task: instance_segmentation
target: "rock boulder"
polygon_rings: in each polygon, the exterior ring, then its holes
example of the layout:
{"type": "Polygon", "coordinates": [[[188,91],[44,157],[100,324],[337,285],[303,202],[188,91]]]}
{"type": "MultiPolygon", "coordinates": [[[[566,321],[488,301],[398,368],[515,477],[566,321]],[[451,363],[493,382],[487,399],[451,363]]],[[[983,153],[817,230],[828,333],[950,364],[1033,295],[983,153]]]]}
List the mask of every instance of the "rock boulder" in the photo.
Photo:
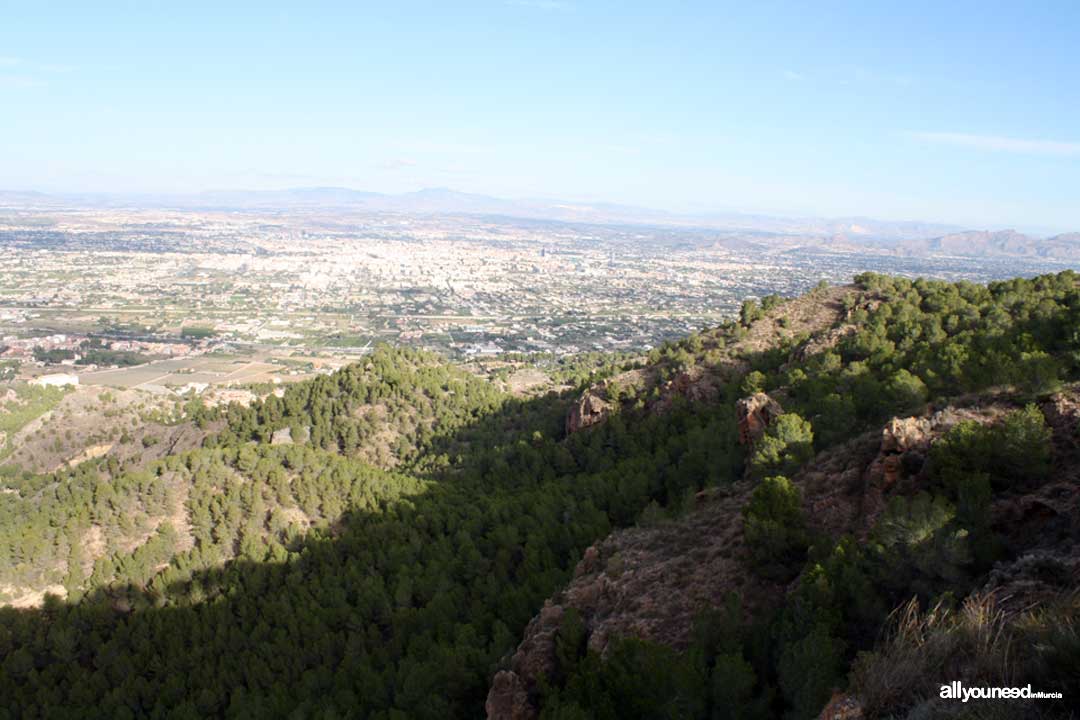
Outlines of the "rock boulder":
{"type": "Polygon", "coordinates": [[[600,396],[597,390],[589,390],[572,406],[567,416],[565,424],[566,435],[570,435],[582,429],[603,421],[612,411],[613,405],[600,396]]]}
{"type": "Polygon", "coordinates": [[[759,392],[749,397],[741,399],[736,403],[736,410],[740,445],[753,445],[760,439],[769,425],[783,413],[783,409],[778,402],[764,393],[759,392]]]}

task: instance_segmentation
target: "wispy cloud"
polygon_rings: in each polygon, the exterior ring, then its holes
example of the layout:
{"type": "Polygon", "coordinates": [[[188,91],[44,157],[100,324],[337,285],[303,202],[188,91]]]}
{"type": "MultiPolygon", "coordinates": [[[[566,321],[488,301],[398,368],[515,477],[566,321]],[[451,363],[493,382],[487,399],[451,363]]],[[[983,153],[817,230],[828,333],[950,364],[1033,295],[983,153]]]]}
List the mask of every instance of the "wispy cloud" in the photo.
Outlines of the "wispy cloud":
{"type": "Polygon", "coordinates": [[[413,155],[437,154],[456,155],[464,154],[469,155],[491,153],[495,149],[491,146],[465,142],[449,141],[445,142],[424,140],[404,141],[397,149],[406,156],[413,155]]]}
{"type": "Polygon", "coordinates": [[[398,170],[416,166],[417,162],[407,158],[395,158],[382,161],[376,164],[377,169],[384,170],[398,170]]]}
{"type": "Polygon", "coordinates": [[[965,147],[986,151],[1036,155],[1044,155],[1064,157],[1073,157],[1080,156],[1080,142],[1026,139],[987,135],[946,132],[915,132],[911,136],[927,142],[965,147]]]}
{"type": "Polygon", "coordinates": [[[785,79],[789,81],[800,81],[804,79],[804,76],[800,73],[790,70],[785,70],[782,74],[785,79]]]}
{"type": "Polygon", "coordinates": [[[64,63],[49,63],[37,62],[19,57],[0,55],[0,69],[10,69],[18,67],[22,70],[29,72],[64,73],[75,71],[76,67],[72,65],[64,63]]]}
{"type": "Polygon", "coordinates": [[[0,89],[21,89],[45,86],[47,84],[43,76],[75,71],[75,66],[51,63],[39,63],[12,56],[0,56],[0,89]]]}
{"type": "Polygon", "coordinates": [[[248,173],[249,176],[262,180],[285,181],[301,181],[306,182],[318,179],[318,176],[309,174],[289,172],[269,172],[252,169],[248,173]]]}
{"type": "Polygon", "coordinates": [[[505,0],[506,5],[531,8],[549,11],[566,9],[570,7],[570,3],[563,0],[505,0]]]}
{"type": "Polygon", "coordinates": [[[0,88],[15,89],[23,89],[44,86],[43,82],[33,77],[22,75],[0,75],[0,88]]]}
{"type": "Polygon", "coordinates": [[[67,73],[72,72],[76,69],[75,66],[64,64],[49,63],[43,64],[37,66],[40,71],[51,73],[67,73]]]}

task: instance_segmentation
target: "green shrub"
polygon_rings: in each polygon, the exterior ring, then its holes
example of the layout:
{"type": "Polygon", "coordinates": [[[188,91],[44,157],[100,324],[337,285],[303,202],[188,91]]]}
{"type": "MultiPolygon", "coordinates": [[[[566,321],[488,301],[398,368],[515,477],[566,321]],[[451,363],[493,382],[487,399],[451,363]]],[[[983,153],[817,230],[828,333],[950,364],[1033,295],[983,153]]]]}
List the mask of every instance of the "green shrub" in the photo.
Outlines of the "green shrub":
{"type": "Polygon", "coordinates": [[[933,446],[930,454],[933,476],[956,498],[966,476],[978,473],[987,474],[993,488],[999,490],[1015,486],[1038,484],[1049,476],[1052,447],[1051,443],[1052,433],[1039,409],[1034,404],[1008,414],[1001,422],[994,425],[983,425],[973,421],[960,422],[933,446]]]}
{"type": "Polygon", "coordinates": [[[905,369],[901,369],[892,375],[885,384],[885,398],[889,406],[889,412],[914,412],[925,404],[929,396],[929,392],[925,383],[917,376],[905,369]]]}
{"type": "Polygon", "coordinates": [[[817,625],[807,634],[801,638],[784,644],[778,664],[778,674],[780,689],[789,708],[784,717],[790,720],[811,720],[817,716],[843,678],[844,643],[832,636],[824,625],[817,625]]]}
{"type": "Polygon", "coordinates": [[[763,311],[767,312],[777,307],[783,303],[783,298],[776,294],[769,294],[761,298],[761,307],[763,311]]]}
{"type": "Polygon", "coordinates": [[[1039,395],[1056,391],[1062,386],[1060,379],[1063,369],[1061,362],[1044,351],[1022,352],[1016,371],[1017,375],[1016,384],[1023,390],[1033,395],[1039,395]]]}
{"type": "Polygon", "coordinates": [[[1000,425],[993,428],[993,447],[995,451],[991,461],[1004,481],[1013,483],[1029,481],[1040,482],[1049,477],[1051,468],[1052,432],[1037,406],[1030,404],[1023,409],[1009,414],[1000,425]]]}
{"type": "Polygon", "coordinates": [[[703,611],[695,620],[688,650],[680,653],[667,646],[630,637],[612,639],[603,657],[588,649],[580,616],[571,608],[564,615],[556,639],[555,673],[540,682],[541,716],[544,720],[650,718],[657,720],[696,718],[715,720],[766,720],[775,716],[774,689],[761,682],[761,672],[748,657],[751,634],[766,627],[746,624],[739,597],[732,595],[724,608],[703,611]]]}
{"type": "Polygon", "coordinates": [[[701,675],[695,671],[689,658],[664,645],[628,637],[612,640],[602,661],[599,655],[580,646],[576,657],[570,657],[572,647],[564,646],[557,651],[557,670],[562,682],[541,684],[542,710],[540,717],[544,720],[565,720],[569,718],[589,718],[599,720],[619,720],[623,718],[637,718],[661,720],[701,716],[706,693],[701,675]]]}
{"type": "Polygon", "coordinates": [[[874,528],[872,539],[881,561],[879,569],[882,583],[897,590],[912,591],[929,598],[940,589],[960,585],[965,578],[966,566],[972,561],[967,530],[954,524],[955,508],[942,496],[935,497],[924,492],[909,498],[899,496],[892,498],[886,510],[874,528]]]}
{"type": "Polygon", "coordinates": [[[756,478],[776,474],[790,474],[813,457],[813,433],[811,424],[796,413],[785,413],[777,418],[768,428],[756,446],[750,461],[750,471],[756,478]]]}
{"type": "Polygon", "coordinates": [[[740,391],[745,397],[765,390],[766,377],[764,373],[754,370],[746,375],[740,387],[740,391]]]}
{"type": "Polygon", "coordinates": [[[764,312],[755,300],[751,299],[747,299],[742,304],[740,310],[740,320],[743,326],[748,327],[754,322],[764,316],[764,312]]]}
{"type": "Polygon", "coordinates": [[[769,707],[770,695],[761,693],[757,688],[757,678],[753,668],[740,652],[729,652],[717,656],[711,675],[710,692],[713,710],[711,720],[763,720],[770,717],[769,707]]]}
{"type": "Polygon", "coordinates": [[[800,492],[785,476],[774,476],[765,479],[756,487],[747,505],[743,510],[745,539],[756,568],[768,575],[782,574],[782,571],[801,559],[809,543],[802,511],[800,492]]]}

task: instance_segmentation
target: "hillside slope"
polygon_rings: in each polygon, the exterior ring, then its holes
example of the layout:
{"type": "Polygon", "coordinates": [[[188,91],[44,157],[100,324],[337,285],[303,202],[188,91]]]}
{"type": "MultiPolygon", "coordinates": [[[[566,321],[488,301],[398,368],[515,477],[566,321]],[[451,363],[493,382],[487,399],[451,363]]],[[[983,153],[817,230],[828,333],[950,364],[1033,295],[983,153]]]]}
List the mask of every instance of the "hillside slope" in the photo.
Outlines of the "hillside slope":
{"type": "MultiPolygon", "coordinates": [[[[864,377],[875,362],[863,335],[876,314],[889,313],[877,343],[891,343],[911,325],[942,307],[935,289],[865,277],[857,294],[847,287],[846,308],[795,342],[773,332],[804,313],[808,298],[786,304],[758,319],[752,307],[750,327],[721,359],[704,349],[682,361],[683,377],[702,377],[741,358],[744,390],[758,392],[732,405],[746,453],[746,477],[699,493],[680,515],[644,514],[636,528],[620,530],[585,551],[570,583],[549,599],[529,625],[519,647],[493,679],[486,706],[488,718],[560,717],[582,711],[594,717],[634,712],[657,717],[695,705],[715,717],[767,717],[782,710],[790,717],[815,716],[833,691],[849,686],[851,694],[838,696],[821,717],[949,715],[955,708],[937,698],[934,682],[914,675],[1004,682],[1025,675],[1075,688],[1067,672],[1047,672],[1046,649],[1021,645],[1056,630],[1043,614],[1065,607],[1057,621],[1074,628],[1080,575],[1079,387],[1073,386],[1027,406],[1031,397],[1054,387],[1057,374],[994,387],[994,381],[1011,379],[1003,367],[979,381],[969,368],[963,383],[937,381],[941,390],[977,390],[938,399],[905,365],[881,363],[893,376],[881,384],[864,377]],[[640,675],[655,662],[693,661],[701,649],[702,617],[734,600],[740,609],[737,622],[770,636],[782,658],[786,643],[776,638],[812,604],[831,617],[810,651],[835,664],[823,677],[800,680],[809,668],[746,655],[749,680],[720,674],[719,666],[686,668],[689,675],[714,675],[714,684],[743,683],[747,696],[772,697],[763,707],[737,715],[725,690],[691,689],[694,681],[668,676],[666,685],[640,675]],[[909,659],[903,672],[892,669],[897,635],[854,665],[855,651],[870,651],[888,623],[884,610],[919,600],[940,607],[943,590],[953,603],[969,598],[956,615],[963,630],[989,632],[985,626],[967,627],[970,607],[983,611],[996,632],[1021,644],[1018,658],[981,661],[975,657],[909,659]],[[819,409],[838,406],[836,394],[803,390],[823,353],[826,366],[862,391],[847,410],[849,426],[786,460],[775,453],[779,441],[792,442],[791,429],[774,435],[784,409],[762,389],[815,419],[815,428],[831,429],[819,409]],[[745,528],[765,475],[782,470],[791,477],[789,493],[799,504],[782,522],[799,528],[802,549],[794,554],[758,547],[784,534],[745,528]],[[859,417],[881,416],[893,393],[892,407],[917,410],[857,435],[859,417]],[[919,293],[907,316],[893,295],[906,287],[919,293]],[[1008,447],[997,463],[986,461],[998,439],[1008,447]],[[906,683],[911,694],[882,688],[906,683]],[[644,639],[648,651],[625,643],[644,639]],[[807,599],[824,588],[829,598],[807,599]],[[569,632],[577,651],[567,649],[569,632]]],[[[1080,659],[1075,633],[1050,644],[1072,669],[1080,659]]],[[[1001,717],[1045,716],[1029,704],[998,708],[1001,717]]],[[[927,624],[927,634],[949,638],[953,626],[927,624]]],[[[904,611],[909,625],[918,623],[917,603],[904,611]]],[[[608,408],[585,424],[596,426],[615,411],[608,408]]],[[[605,395],[604,386],[585,392],[583,400],[605,395]]],[[[914,337],[929,335],[925,318],[914,337]]]]}
{"type": "MultiPolygon", "coordinates": [[[[552,597],[530,624],[507,669],[495,674],[486,706],[489,719],[536,717],[544,703],[543,683],[559,676],[559,640],[562,620],[571,610],[583,625],[587,651],[606,658],[625,637],[638,638],[686,652],[695,642],[695,625],[704,609],[723,607],[735,595],[747,619],[781,609],[785,596],[796,596],[807,571],[789,583],[754,571],[755,560],[745,533],[743,511],[752,498],[755,480],[745,479],[725,487],[701,491],[683,516],[640,521],[637,527],[619,530],[586,550],[569,584],[552,597]]],[[[1080,386],[1049,397],[1039,408],[1053,431],[1053,474],[1037,485],[996,497],[990,509],[990,525],[1004,546],[1000,562],[970,582],[977,592],[995,599],[997,609],[1012,615],[1065,598],[1080,587],[1080,460],[1077,454],[1077,429],[1080,425],[1080,386]]],[[[964,408],[951,407],[916,417],[894,419],[880,429],[818,454],[793,476],[793,485],[800,490],[802,512],[811,531],[825,543],[840,543],[845,536],[870,544],[890,500],[928,490],[933,484],[928,471],[910,472],[896,460],[922,456],[951,429],[968,422],[988,427],[1024,406],[990,396],[964,408]]],[[[873,710],[895,712],[900,692],[893,692],[887,705],[873,710]]],[[[853,695],[859,707],[881,698],[853,695]]]]}
{"type": "Polygon", "coordinates": [[[37,608],[0,608],[0,706],[16,717],[476,717],[484,713],[552,717],[813,717],[838,689],[867,713],[902,715],[928,694],[924,678],[1024,679],[1071,693],[1073,607],[1076,481],[1075,386],[1080,376],[1080,293],[1073,273],[978,286],[861,275],[852,286],[819,288],[799,299],[764,298],[744,306],[739,320],[658,349],[641,362],[602,364],[604,377],[585,392],[519,396],[427,353],[383,348],[339,373],[290,386],[282,396],[206,413],[216,429],[197,447],[128,470],[99,458],[49,474],[3,478],[0,577],[64,585],[67,601],[48,594],[37,608]],[[967,667],[972,631],[1000,628],[999,636],[1038,650],[990,667],[967,667]],[[905,653],[933,664],[909,662],[899,685],[913,690],[898,701],[881,680],[905,653]],[[997,586],[1001,610],[978,615],[997,586]],[[920,652],[912,628],[939,653],[920,652]]]}

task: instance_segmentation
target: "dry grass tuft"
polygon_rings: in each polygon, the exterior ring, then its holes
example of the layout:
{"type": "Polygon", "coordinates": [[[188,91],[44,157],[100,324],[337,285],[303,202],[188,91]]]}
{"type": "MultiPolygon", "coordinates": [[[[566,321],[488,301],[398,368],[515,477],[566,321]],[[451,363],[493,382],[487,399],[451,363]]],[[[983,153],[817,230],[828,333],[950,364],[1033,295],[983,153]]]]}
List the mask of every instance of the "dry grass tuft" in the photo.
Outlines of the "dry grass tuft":
{"type": "Polygon", "coordinates": [[[1080,593],[1072,593],[1037,611],[1009,614],[1000,609],[993,593],[972,594],[955,610],[940,602],[923,612],[914,599],[892,612],[889,634],[874,652],[859,654],[851,674],[852,691],[863,703],[868,717],[921,718],[939,717],[1020,718],[1068,717],[1068,702],[1011,700],[961,703],[940,699],[940,685],[959,679],[966,687],[1021,687],[1031,682],[1034,690],[1061,691],[1065,697],[1076,697],[1076,680],[1072,679],[1080,661],[1080,593]]]}

